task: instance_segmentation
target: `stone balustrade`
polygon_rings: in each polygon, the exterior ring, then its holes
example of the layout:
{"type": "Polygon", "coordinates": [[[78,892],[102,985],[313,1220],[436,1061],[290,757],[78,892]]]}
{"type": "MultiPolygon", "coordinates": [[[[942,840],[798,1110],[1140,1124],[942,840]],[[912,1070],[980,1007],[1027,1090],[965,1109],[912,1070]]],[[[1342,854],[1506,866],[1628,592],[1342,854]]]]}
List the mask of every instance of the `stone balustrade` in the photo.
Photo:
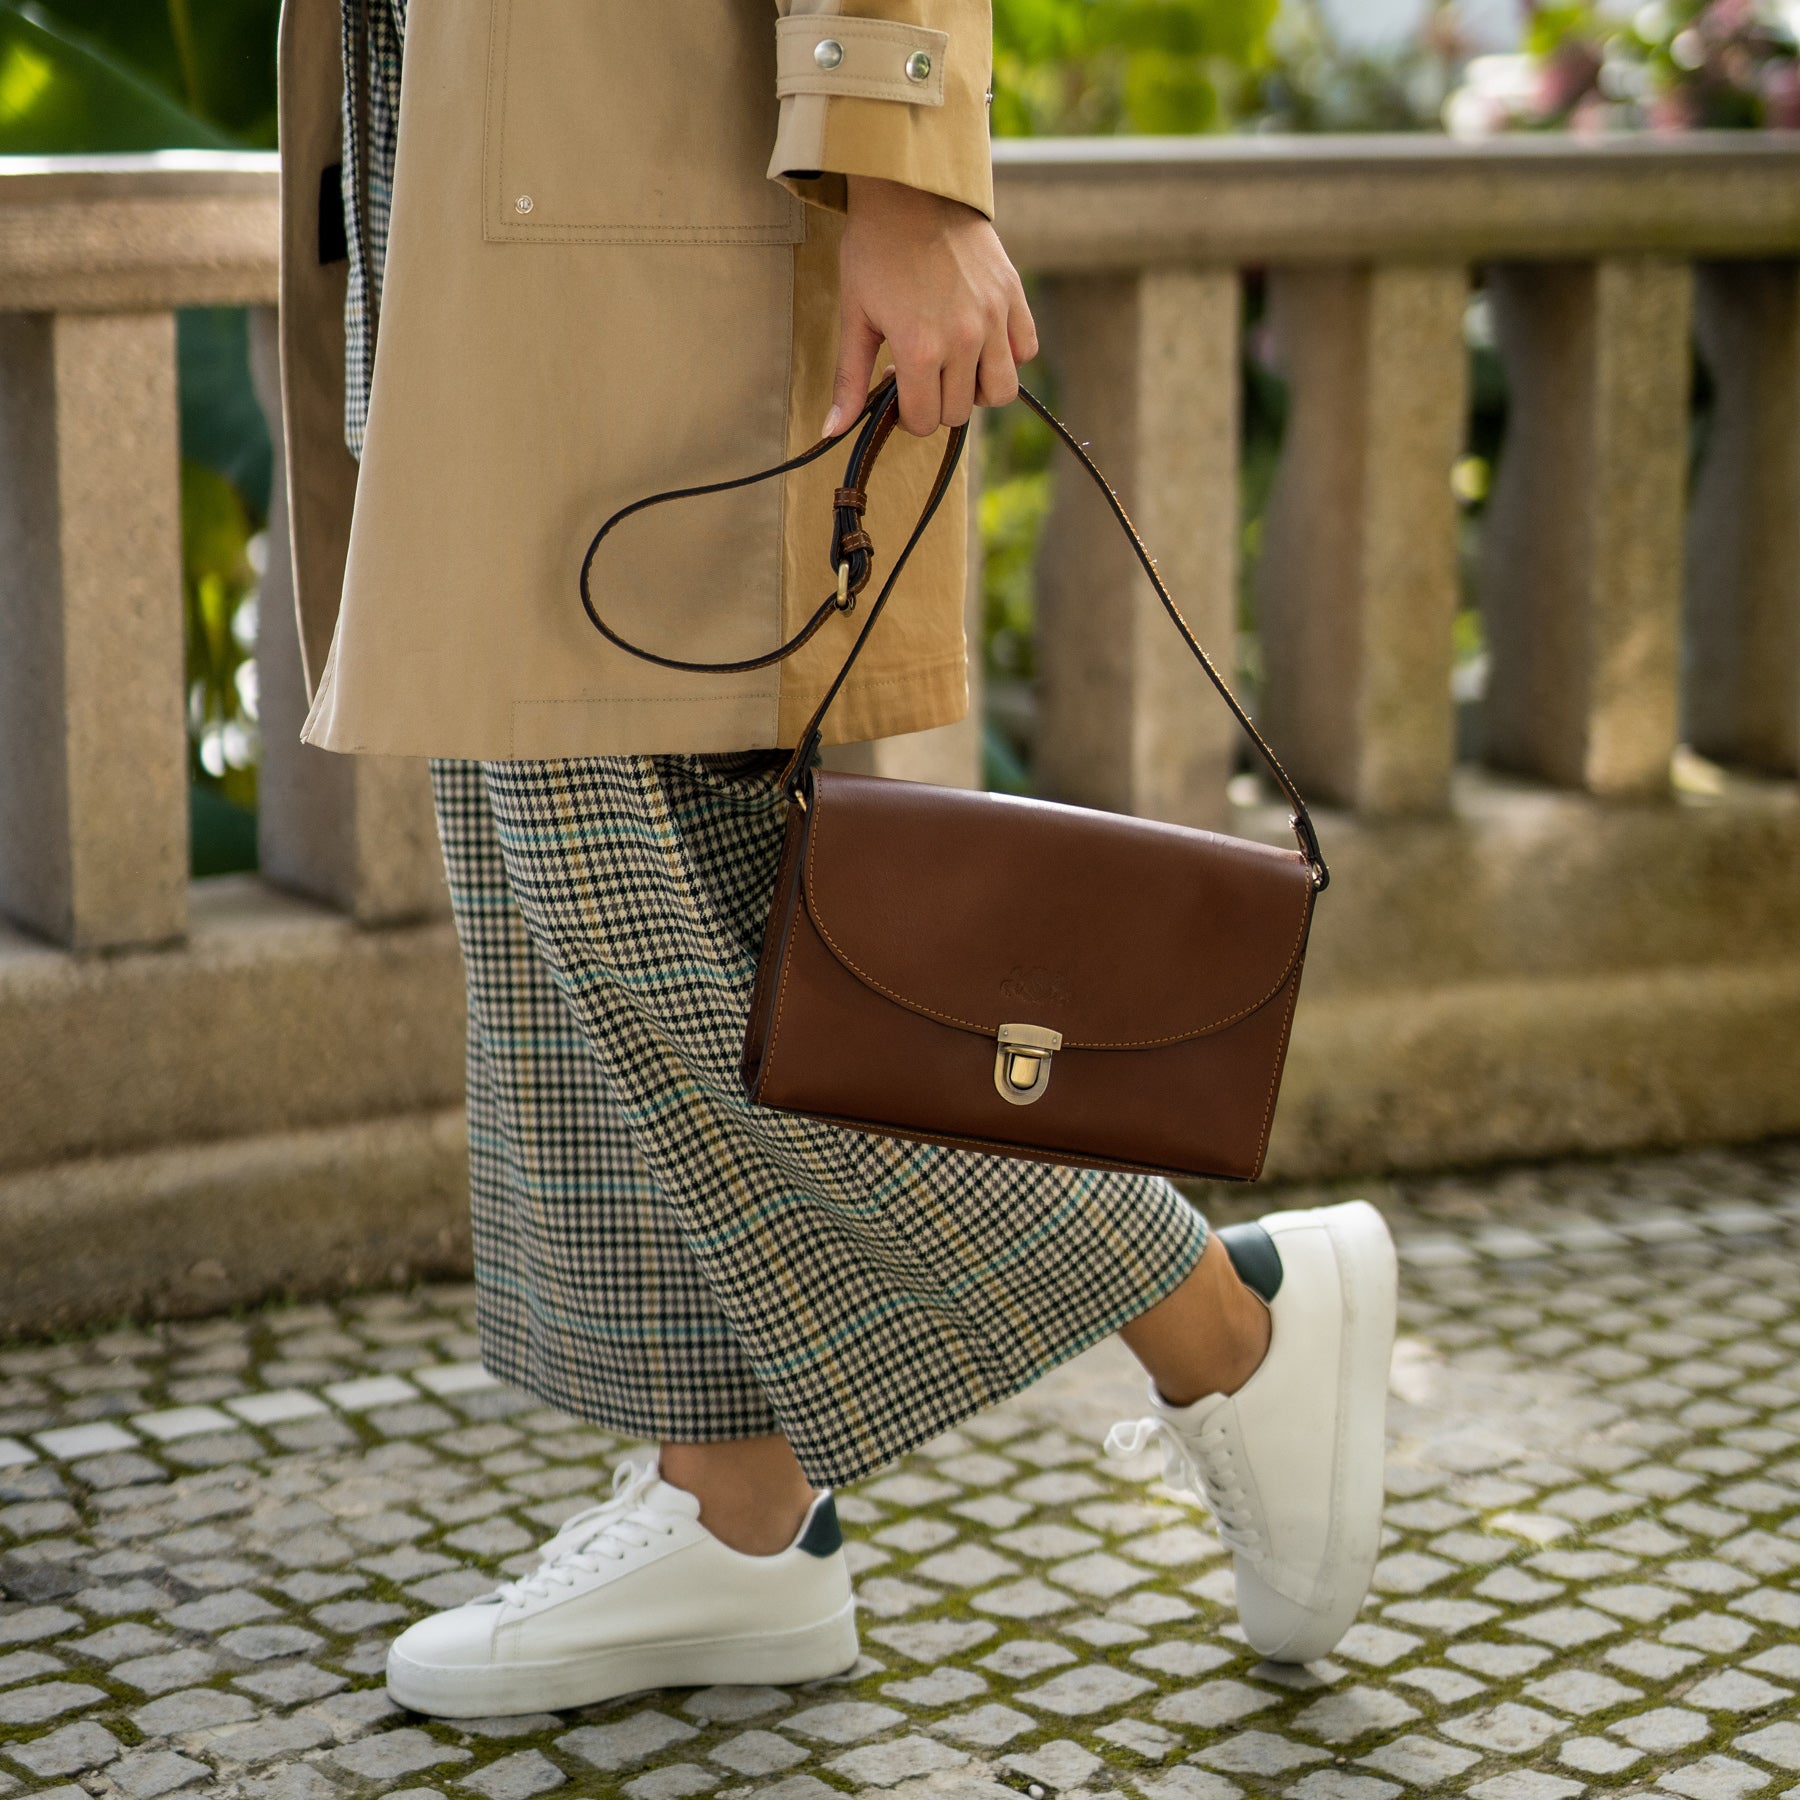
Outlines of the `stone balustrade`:
{"type": "MultiPolygon", "coordinates": [[[[1035,275],[1062,414],[1091,441],[1204,639],[1231,646],[1239,591],[1239,358],[1246,270],[1261,275],[1290,414],[1256,574],[1264,725],[1318,811],[1336,880],[1321,904],[1270,1165],[1292,1176],[1800,1129],[1800,366],[1800,133],[1585,143],[1542,137],[1466,146],[1432,138],[1041,141],[996,146],[999,225],[1017,262],[1035,275]],[[1482,533],[1480,595],[1488,654],[1480,763],[1457,762],[1451,678],[1460,519],[1449,476],[1467,431],[1467,301],[1483,289],[1510,386],[1507,436],[1482,533]],[[1695,343],[1713,396],[1703,456],[1689,442],[1695,343]]],[[[0,915],[0,1228],[9,1246],[0,1329],[455,1267],[466,1255],[460,1138],[461,983],[420,766],[322,755],[297,743],[302,698],[278,495],[258,644],[264,728],[259,877],[188,882],[173,310],[194,304],[254,307],[258,387],[274,410],[275,176],[270,157],[175,156],[0,164],[0,915]]],[[[1231,721],[1184,659],[1094,496],[1062,479],[1040,564],[1038,781],[1053,796],[1283,840],[1284,814],[1243,794],[1231,721]]],[[[848,762],[931,779],[976,780],[977,735],[966,726],[849,752],[848,762]]]]}

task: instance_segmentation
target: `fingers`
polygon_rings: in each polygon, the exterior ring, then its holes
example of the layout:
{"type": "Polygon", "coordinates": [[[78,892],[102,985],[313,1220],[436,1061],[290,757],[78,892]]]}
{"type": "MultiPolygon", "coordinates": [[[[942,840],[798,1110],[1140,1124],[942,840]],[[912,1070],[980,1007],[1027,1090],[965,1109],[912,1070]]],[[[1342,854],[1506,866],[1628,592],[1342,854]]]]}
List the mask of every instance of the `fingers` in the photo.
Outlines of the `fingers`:
{"type": "Polygon", "coordinates": [[[945,358],[940,377],[940,418],[944,425],[954,427],[967,424],[979,396],[981,366],[991,348],[992,337],[985,344],[972,335],[945,358]]]}
{"type": "Polygon", "coordinates": [[[951,428],[968,424],[976,404],[980,402],[979,363],[972,359],[953,367],[946,367],[941,378],[940,418],[943,425],[951,428]]]}
{"type": "Polygon", "coordinates": [[[990,337],[981,357],[979,404],[993,406],[1005,405],[1017,398],[1019,384],[1017,366],[1036,356],[1039,347],[1035,325],[1021,286],[1015,278],[1002,329],[990,337]]]}
{"type": "Polygon", "coordinates": [[[859,412],[867,398],[876,355],[882,341],[882,334],[861,311],[841,320],[839,351],[833,385],[832,405],[821,431],[821,437],[830,437],[859,412]]]}
{"type": "Polygon", "coordinates": [[[943,404],[940,356],[928,349],[896,346],[894,350],[901,426],[911,434],[923,437],[931,435],[941,422],[943,404]]]}
{"type": "Polygon", "coordinates": [[[980,359],[976,403],[987,406],[1002,406],[1016,399],[1018,390],[1017,370],[1013,354],[1006,338],[991,338],[984,347],[980,359]]]}
{"type": "Polygon", "coordinates": [[[1017,364],[1028,362],[1038,354],[1039,342],[1035,323],[1021,285],[1015,279],[1013,299],[1008,311],[1007,324],[1007,336],[1013,360],[1017,364]]]}
{"type": "Polygon", "coordinates": [[[964,427],[976,405],[1005,405],[1018,396],[1018,365],[1038,353],[1037,332],[1019,279],[985,220],[953,219],[950,234],[923,247],[898,245],[894,231],[860,231],[854,211],[840,251],[842,323],[832,405],[822,435],[834,437],[864,404],[877,353],[885,340],[892,354],[900,425],[910,434],[926,438],[943,426],[964,427]]]}
{"type": "MultiPolygon", "coordinates": [[[[948,339],[896,357],[902,426],[920,436],[930,435],[941,425],[955,427],[968,424],[975,405],[1003,405],[1016,398],[1018,387],[1011,313],[996,308],[984,330],[977,317],[948,339]]],[[[1035,334],[1021,296],[1018,305],[1024,316],[1022,336],[1035,354],[1035,334]]]]}

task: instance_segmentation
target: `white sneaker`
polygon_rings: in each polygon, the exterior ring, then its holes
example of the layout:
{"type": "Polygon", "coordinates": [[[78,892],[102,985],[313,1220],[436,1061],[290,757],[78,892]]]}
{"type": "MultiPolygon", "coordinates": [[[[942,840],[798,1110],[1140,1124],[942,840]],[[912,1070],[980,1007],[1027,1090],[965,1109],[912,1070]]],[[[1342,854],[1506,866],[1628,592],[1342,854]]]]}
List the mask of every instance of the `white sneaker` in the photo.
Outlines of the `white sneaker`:
{"type": "Polygon", "coordinates": [[[618,1468],[611,1499],[571,1519],[545,1546],[537,1570],[461,1607],[431,1616],[403,1632],[389,1650],[386,1685],[393,1700],[418,1712],[451,1719],[566,1710],[649,1688],[748,1683],[787,1684],[841,1673],[857,1659],[858,1646],[850,1577],[832,1495],[818,1496],[789,1547],[764,1557],[734,1551],[700,1524],[697,1497],[662,1480],[655,1459],[618,1468]]]}
{"type": "Polygon", "coordinates": [[[1133,1456],[1155,1437],[1164,1441],[1167,1482],[1204,1498],[1234,1559],[1240,1625],[1253,1649],[1273,1661],[1307,1662],[1328,1654],[1352,1624],[1366,1594],[1379,1547],[1384,1482],[1385,1398],[1395,1323],[1397,1263],[1382,1216],[1365,1201],[1284,1213],[1218,1231],[1241,1278],[1269,1305],[1272,1330],[1268,1353],[1256,1372],[1234,1395],[1213,1394],[1182,1408],[1166,1404],[1151,1383],[1152,1416],[1113,1427],[1105,1443],[1114,1455],[1133,1456]]]}

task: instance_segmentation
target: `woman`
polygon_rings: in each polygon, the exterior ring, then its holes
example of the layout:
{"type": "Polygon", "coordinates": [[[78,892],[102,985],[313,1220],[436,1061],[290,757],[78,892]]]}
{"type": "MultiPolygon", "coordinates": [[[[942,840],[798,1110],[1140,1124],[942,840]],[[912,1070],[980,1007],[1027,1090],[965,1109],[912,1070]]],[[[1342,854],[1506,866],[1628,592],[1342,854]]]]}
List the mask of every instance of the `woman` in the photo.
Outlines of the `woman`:
{"type": "MultiPolygon", "coordinates": [[[[412,1627],[392,1646],[389,1689],[419,1711],[462,1717],[586,1704],[649,1685],[816,1679],[855,1660],[854,1607],[830,1491],[919,1444],[1117,1329],[1150,1373],[1151,1414],[1120,1440],[1165,1439],[1171,1476],[1208,1502],[1234,1554],[1245,1635],[1263,1655],[1305,1660],[1331,1649],[1363,1599],[1379,1535],[1383,1389],[1393,1325],[1393,1253],[1378,1215],[1360,1203],[1213,1233],[1169,1185],[899,1144],[749,1107],[734,1067],[784,816],[776,773],[855,624],[838,619],[777,674],[694,677],[631,661],[593,635],[574,600],[574,572],[593,525],[631,497],[768,466],[856,416],[882,354],[895,366],[905,435],[884,456],[865,525],[880,550],[909,526],[938,457],[932,434],[1011,397],[1037,339],[1020,284],[994,232],[985,109],[991,50],[987,0],[693,0],[653,9],[600,0],[420,0],[287,0],[283,29],[284,369],[293,527],[313,743],[335,751],[427,755],[469,991],[468,1093],[478,1316],[486,1366],[563,1410],[661,1447],[548,1544],[536,1574],[412,1627]]],[[[627,636],[687,658],[744,658],[785,638],[821,597],[834,470],[828,458],[787,479],[634,520],[597,574],[599,600],[627,636]]],[[[959,485],[830,721],[840,739],[944,724],[965,709],[959,485]]]]}

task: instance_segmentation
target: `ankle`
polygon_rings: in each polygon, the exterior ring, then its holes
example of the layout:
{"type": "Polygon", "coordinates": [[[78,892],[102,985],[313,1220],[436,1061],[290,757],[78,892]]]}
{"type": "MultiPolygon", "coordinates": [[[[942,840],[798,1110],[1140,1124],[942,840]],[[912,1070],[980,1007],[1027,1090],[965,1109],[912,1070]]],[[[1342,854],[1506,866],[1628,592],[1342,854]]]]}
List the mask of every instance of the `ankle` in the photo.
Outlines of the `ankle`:
{"type": "Polygon", "coordinates": [[[1267,1305],[1246,1289],[1239,1289],[1225,1308],[1210,1341],[1205,1362],[1168,1372],[1170,1379],[1154,1376],[1155,1391],[1166,1405],[1180,1409],[1217,1394],[1234,1395],[1254,1376],[1266,1357],[1271,1337],[1271,1320],[1267,1305]]]}
{"type": "Polygon", "coordinates": [[[1270,1317],[1266,1303],[1239,1278],[1223,1240],[1211,1236],[1201,1258],[1178,1288],[1121,1329],[1121,1336],[1150,1375],[1156,1392],[1169,1406],[1184,1407],[1210,1395],[1235,1393],[1253,1376],[1265,1356],[1270,1338],[1270,1317]]]}
{"type": "Polygon", "coordinates": [[[660,1470],[663,1480],[694,1495],[700,1502],[700,1524],[729,1548],[748,1555],[773,1555],[790,1546],[817,1495],[783,1440],[752,1440],[717,1445],[663,1445],[660,1470]]]}
{"type": "Polygon", "coordinates": [[[1268,1305],[1246,1288],[1234,1325],[1234,1352],[1228,1363],[1220,1372],[1221,1378],[1217,1391],[1234,1395],[1257,1373],[1266,1358],[1272,1338],[1272,1316],[1268,1305]]]}
{"type": "Polygon", "coordinates": [[[700,1522],[718,1540],[743,1555],[762,1556],[775,1555],[791,1546],[816,1495],[809,1489],[799,1498],[790,1497],[779,1506],[762,1499],[755,1503],[744,1501],[734,1504],[702,1500],[700,1522]]]}

